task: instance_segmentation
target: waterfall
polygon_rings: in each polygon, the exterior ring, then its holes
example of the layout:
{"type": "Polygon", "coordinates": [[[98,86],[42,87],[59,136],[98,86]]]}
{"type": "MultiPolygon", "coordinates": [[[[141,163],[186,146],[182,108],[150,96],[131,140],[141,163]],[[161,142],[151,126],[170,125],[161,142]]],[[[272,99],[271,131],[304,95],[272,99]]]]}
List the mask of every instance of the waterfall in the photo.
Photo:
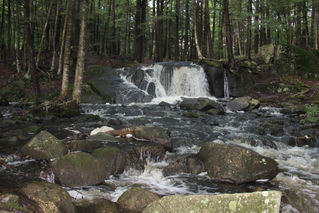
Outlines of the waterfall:
{"type": "Polygon", "coordinates": [[[225,99],[229,99],[230,95],[229,94],[229,84],[226,72],[225,68],[224,71],[224,97],[225,99]]]}
{"type": "Polygon", "coordinates": [[[144,67],[141,69],[144,70],[144,78],[148,83],[144,91],[148,91],[150,85],[155,85],[155,93],[156,97],[181,96],[188,96],[192,97],[205,96],[210,96],[208,82],[204,70],[201,66],[187,63],[161,63],[150,66],[144,67]]]}

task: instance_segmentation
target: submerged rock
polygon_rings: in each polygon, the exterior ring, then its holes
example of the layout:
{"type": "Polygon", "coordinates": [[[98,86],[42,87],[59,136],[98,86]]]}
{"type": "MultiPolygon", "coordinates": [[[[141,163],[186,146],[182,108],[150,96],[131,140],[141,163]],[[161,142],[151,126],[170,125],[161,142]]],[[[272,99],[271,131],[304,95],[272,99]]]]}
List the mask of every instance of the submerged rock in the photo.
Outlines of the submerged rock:
{"type": "Polygon", "coordinates": [[[54,173],[60,183],[64,186],[74,187],[75,186],[82,186],[98,184],[103,182],[107,175],[106,167],[103,164],[103,163],[89,154],[81,152],[69,154],[57,160],[52,163],[54,173]]]}
{"type": "Polygon", "coordinates": [[[239,213],[254,212],[264,212],[279,213],[280,207],[281,197],[282,193],[278,191],[265,191],[261,192],[245,193],[232,194],[210,195],[191,195],[187,196],[179,195],[166,196],[149,204],[144,210],[143,213],[183,213],[187,212],[202,213],[228,213],[235,212],[239,213]]]}
{"type": "Polygon", "coordinates": [[[259,107],[260,103],[259,101],[248,96],[246,96],[242,97],[236,98],[230,102],[229,103],[227,106],[231,111],[241,111],[245,110],[246,111],[254,109],[259,107]]]}
{"type": "Polygon", "coordinates": [[[67,191],[58,185],[40,181],[35,181],[26,184],[20,189],[20,193],[28,198],[33,201],[39,212],[50,213],[74,213],[75,211],[71,198],[67,191]]]}
{"type": "Polygon", "coordinates": [[[113,147],[103,147],[105,148],[101,148],[94,150],[92,154],[93,156],[101,161],[105,167],[107,171],[107,176],[117,174],[119,174],[123,172],[125,167],[126,159],[125,153],[122,152],[119,148],[113,147]]]}
{"type": "Polygon", "coordinates": [[[57,158],[63,156],[68,153],[67,146],[50,133],[46,131],[41,131],[41,132],[34,136],[28,143],[23,146],[21,150],[24,155],[28,155],[32,157],[33,158],[41,160],[49,160],[53,158],[57,158]]]}
{"type": "Polygon", "coordinates": [[[101,199],[97,199],[97,200],[86,201],[82,201],[75,203],[76,207],[76,212],[79,213],[118,213],[122,212],[120,211],[117,203],[114,203],[108,200],[101,199]]]}
{"type": "Polygon", "coordinates": [[[128,190],[121,195],[117,202],[118,202],[120,206],[124,209],[135,212],[140,212],[149,204],[154,201],[159,199],[160,197],[156,194],[152,192],[146,190],[139,187],[135,187],[128,190]]]}
{"type": "Polygon", "coordinates": [[[209,112],[211,114],[215,114],[215,115],[224,113],[224,109],[222,106],[222,105],[215,101],[207,98],[184,98],[182,102],[180,104],[180,108],[184,110],[197,110],[205,112],[209,112]]]}
{"type": "Polygon", "coordinates": [[[169,130],[158,127],[146,127],[140,126],[142,127],[136,127],[133,131],[134,138],[135,137],[139,139],[144,139],[149,141],[155,143],[163,145],[166,149],[170,149],[172,148],[172,144],[170,138],[170,132],[169,130]]]}
{"type": "Polygon", "coordinates": [[[222,144],[212,143],[205,143],[201,148],[199,153],[199,157],[204,163],[207,172],[210,177],[214,180],[229,182],[237,184],[245,183],[249,182],[253,182],[259,179],[265,179],[270,180],[276,176],[279,171],[278,167],[278,163],[272,159],[261,155],[251,150],[247,149],[237,146],[222,144]]]}

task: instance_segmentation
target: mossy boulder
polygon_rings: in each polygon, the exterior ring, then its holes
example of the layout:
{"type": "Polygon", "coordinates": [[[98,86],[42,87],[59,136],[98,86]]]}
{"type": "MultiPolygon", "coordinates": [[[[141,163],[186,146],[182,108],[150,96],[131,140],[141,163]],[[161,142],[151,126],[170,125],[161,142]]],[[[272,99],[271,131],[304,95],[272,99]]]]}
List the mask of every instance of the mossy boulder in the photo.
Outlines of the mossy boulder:
{"type": "Polygon", "coordinates": [[[280,205],[282,193],[278,191],[261,191],[263,192],[243,193],[231,194],[209,195],[187,195],[189,196],[178,195],[166,196],[149,204],[144,210],[143,213],[183,213],[187,212],[198,213],[231,213],[236,212],[236,213],[259,212],[263,212],[280,213],[280,205]]]}
{"type": "Polygon", "coordinates": [[[41,160],[49,160],[53,158],[56,158],[64,156],[68,151],[67,146],[50,133],[46,131],[41,131],[41,132],[34,136],[28,143],[23,146],[21,150],[24,155],[28,155],[32,157],[33,158],[41,160]]]}
{"type": "Polygon", "coordinates": [[[15,194],[5,193],[1,194],[0,195],[0,211],[4,213],[22,212],[26,212],[26,208],[21,204],[19,196],[15,194]]]}
{"type": "Polygon", "coordinates": [[[36,181],[27,183],[20,189],[20,193],[27,197],[35,203],[39,210],[39,212],[52,213],[74,213],[75,211],[71,198],[67,191],[58,185],[40,181],[36,181]]]}
{"type": "Polygon", "coordinates": [[[156,194],[152,192],[146,190],[139,187],[135,187],[128,190],[121,195],[117,202],[118,202],[120,206],[124,209],[135,212],[140,212],[149,204],[154,201],[159,199],[160,197],[156,194]]]}
{"type": "Polygon", "coordinates": [[[100,160],[106,168],[107,172],[107,176],[117,174],[119,174],[123,172],[125,167],[126,161],[126,157],[125,153],[120,150],[119,148],[113,147],[103,147],[105,148],[100,148],[93,151],[92,155],[96,158],[100,160]]]}
{"type": "Polygon", "coordinates": [[[199,157],[203,162],[207,171],[209,176],[214,180],[233,183],[238,184],[250,182],[253,182],[259,179],[265,179],[270,180],[276,176],[279,171],[278,164],[275,160],[261,155],[253,151],[239,146],[223,144],[213,143],[205,143],[201,148],[199,153],[199,157]]]}
{"type": "Polygon", "coordinates": [[[85,200],[75,203],[76,211],[78,213],[119,213],[121,212],[117,203],[114,203],[108,200],[100,199],[96,199],[98,200],[89,200],[91,201],[85,200]]]}
{"type": "Polygon", "coordinates": [[[135,137],[139,139],[144,139],[154,143],[163,145],[166,149],[170,149],[172,148],[172,144],[170,138],[170,131],[166,129],[159,127],[145,127],[142,126],[134,128],[133,134],[134,136],[135,137]]]}
{"type": "Polygon", "coordinates": [[[81,152],[69,154],[57,160],[52,163],[53,171],[55,175],[58,180],[63,186],[67,186],[71,187],[80,186],[92,185],[102,183],[107,176],[107,171],[103,163],[89,154],[81,152]]]}

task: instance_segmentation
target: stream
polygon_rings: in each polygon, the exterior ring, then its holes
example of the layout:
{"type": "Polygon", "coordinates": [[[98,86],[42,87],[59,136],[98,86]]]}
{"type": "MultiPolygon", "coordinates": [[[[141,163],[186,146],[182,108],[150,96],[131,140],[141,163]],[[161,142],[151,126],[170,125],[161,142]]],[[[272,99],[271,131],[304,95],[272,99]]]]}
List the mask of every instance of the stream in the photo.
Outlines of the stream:
{"type": "MultiPolygon", "coordinates": [[[[263,106],[249,112],[234,112],[227,110],[225,115],[211,115],[200,112],[198,118],[185,116],[185,111],[180,109],[178,104],[183,96],[197,97],[202,95],[196,93],[192,94],[180,94],[174,91],[186,91],[187,86],[173,88],[167,83],[163,88],[156,89],[156,93],[162,93],[148,103],[108,104],[81,104],[82,115],[71,119],[49,120],[41,123],[39,128],[48,130],[66,143],[76,135],[88,135],[93,129],[103,126],[111,126],[115,128],[120,128],[136,126],[158,126],[170,130],[173,147],[172,152],[167,152],[164,161],[157,161],[148,157],[144,170],[128,169],[118,176],[112,176],[105,181],[106,185],[77,188],[66,188],[71,196],[75,199],[87,199],[104,198],[116,201],[122,193],[133,186],[140,186],[161,195],[184,194],[210,194],[244,192],[250,192],[258,190],[279,190],[283,192],[281,212],[286,213],[308,212],[312,213],[319,212],[319,149],[313,147],[292,145],[292,141],[296,140],[296,132],[302,128],[298,116],[281,114],[279,108],[263,106]],[[279,163],[280,173],[271,181],[260,180],[255,183],[238,185],[215,182],[210,179],[205,172],[196,175],[184,173],[165,177],[163,170],[168,164],[171,159],[189,153],[196,154],[200,149],[201,145],[206,142],[236,144],[255,151],[262,155],[275,159],[279,163]],[[89,114],[99,116],[100,120],[88,120],[81,119],[89,114]],[[163,90],[169,91],[169,95],[163,95],[163,90]]],[[[11,144],[11,148],[6,147],[3,142],[7,131],[12,131],[11,127],[18,128],[24,128],[24,123],[10,123],[12,113],[19,110],[15,106],[0,108],[3,116],[1,123],[1,149],[0,154],[2,161],[6,163],[0,167],[0,186],[5,187],[34,178],[39,176],[39,171],[44,171],[49,168],[49,162],[20,158],[17,151],[28,139],[19,137],[11,144]]],[[[53,182],[55,177],[47,176],[43,179],[53,182]]],[[[228,100],[224,99],[217,100],[225,106],[228,100]]],[[[207,89],[198,88],[206,93],[207,89]]],[[[153,78],[152,83],[159,83],[153,78]]],[[[127,78],[124,79],[133,87],[127,78]]],[[[149,75],[150,79],[156,75],[149,75]]],[[[178,77],[168,77],[173,79],[178,77]]],[[[145,87],[146,92],[149,87],[145,87]]],[[[189,81],[186,77],[185,81],[189,81]]]]}

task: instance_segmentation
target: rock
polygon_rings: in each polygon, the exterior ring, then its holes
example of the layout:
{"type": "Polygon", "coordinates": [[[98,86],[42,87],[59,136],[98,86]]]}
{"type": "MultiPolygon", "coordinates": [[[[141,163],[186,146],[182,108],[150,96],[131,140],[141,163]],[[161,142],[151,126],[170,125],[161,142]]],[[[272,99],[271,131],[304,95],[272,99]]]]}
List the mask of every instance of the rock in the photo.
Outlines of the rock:
{"type": "Polygon", "coordinates": [[[187,195],[189,196],[178,195],[166,196],[149,204],[144,210],[143,213],[183,213],[187,212],[200,213],[227,213],[236,212],[240,213],[253,212],[263,212],[280,213],[280,205],[282,193],[278,191],[262,191],[264,192],[243,193],[231,194],[209,195],[187,195]]]}
{"type": "Polygon", "coordinates": [[[188,154],[176,157],[175,157],[170,161],[168,166],[163,169],[163,174],[166,176],[175,175],[181,173],[185,173],[198,174],[205,171],[203,163],[200,160],[197,155],[193,155],[188,154]]]}
{"type": "Polygon", "coordinates": [[[192,118],[199,118],[200,116],[200,114],[195,112],[187,112],[183,113],[184,118],[185,117],[192,118]]]}
{"type": "Polygon", "coordinates": [[[132,77],[131,78],[132,84],[133,82],[136,86],[140,88],[142,82],[144,78],[144,71],[140,69],[137,69],[134,73],[132,77]]]}
{"type": "Polygon", "coordinates": [[[216,112],[215,114],[223,114],[224,112],[224,108],[220,104],[213,100],[206,98],[184,98],[182,102],[180,104],[180,108],[184,110],[199,110],[205,112],[206,112],[213,109],[217,111],[216,112]]]}
{"type": "Polygon", "coordinates": [[[302,114],[306,113],[306,106],[304,105],[293,105],[287,104],[289,105],[285,105],[280,111],[281,113],[286,114],[302,114]]]}
{"type": "Polygon", "coordinates": [[[33,158],[43,160],[49,160],[53,158],[57,158],[63,156],[68,153],[67,146],[50,133],[46,131],[41,131],[41,132],[34,136],[28,143],[23,146],[21,150],[24,155],[28,155],[32,157],[33,158]]]}
{"type": "Polygon", "coordinates": [[[144,127],[140,126],[142,127],[136,127],[133,131],[134,138],[135,137],[139,139],[145,139],[151,142],[163,145],[166,149],[170,149],[172,148],[172,144],[170,140],[170,131],[159,127],[144,127]]]}
{"type": "Polygon", "coordinates": [[[99,148],[103,146],[102,142],[98,141],[90,140],[72,140],[68,145],[70,151],[77,151],[88,152],[90,153],[94,151],[94,150],[99,148]]]}
{"type": "Polygon", "coordinates": [[[126,162],[126,158],[125,153],[122,152],[119,148],[113,147],[103,147],[105,148],[100,148],[93,151],[92,155],[96,158],[100,160],[106,168],[107,172],[107,176],[114,175],[114,174],[118,174],[123,173],[126,162]]]}
{"type": "Polygon", "coordinates": [[[91,131],[90,135],[95,135],[99,133],[106,133],[112,130],[115,130],[111,127],[105,126],[101,126],[103,127],[97,128],[91,131]]]}
{"type": "Polygon", "coordinates": [[[105,179],[107,175],[106,169],[102,162],[96,159],[89,154],[81,152],[69,154],[57,160],[52,163],[53,171],[55,175],[58,180],[63,186],[67,186],[71,187],[80,186],[92,185],[102,183],[105,179]]]}
{"type": "Polygon", "coordinates": [[[18,195],[6,193],[2,193],[4,194],[0,194],[0,209],[2,213],[6,213],[21,212],[26,212],[26,208],[22,205],[19,203],[20,199],[18,195]]]}
{"type": "Polygon", "coordinates": [[[34,181],[27,184],[20,189],[20,192],[31,200],[35,202],[35,203],[42,212],[49,213],[74,213],[75,211],[71,198],[67,191],[58,185],[40,181],[34,181]]]}
{"type": "Polygon", "coordinates": [[[93,141],[108,142],[118,142],[121,140],[118,138],[116,138],[108,133],[103,132],[99,132],[101,133],[98,133],[94,135],[88,137],[87,140],[89,141],[93,141]]]}
{"type": "Polygon", "coordinates": [[[248,96],[246,96],[242,97],[236,98],[230,102],[229,103],[227,106],[231,111],[239,111],[246,110],[246,111],[254,109],[258,107],[259,107],[260,103],[259,101],[248,96]]]}
{"type": "Polygon", "coordinates": [[[96,199],[98,200],[86,201],[82,201],[75,203],[76,211],[78,213],[119,213],[122,211],[120,211],[117,203],[114,203],[108,200],[100,199],[96,199]]]}
{"type": "Polygon", "coordinates": [[[237,146],[228,145],[224,144],[210,143],[205,143],[201,148],[199,153],[199,157],[204,163],[207,172],[210,177],[214,180],[234,183],[237,184],[245,183],[249,182],[253,182],[259,179],[266,179],[270,180],[276,176],[279,171],[277,162],[270,158],[261,155],[253,151],[237,146]]]}
{"type": "MultiPolygon", "coordinates": [[[[218,67],[212,66],[208,66],[206,65],[204,69],[206,74],[207,74],[207,78],[209,83],[210,89],[210,94],[218,98],[220,98],[224,97],[224,73],[223,69],[218,67]]],[[[220,64],[215,64],[218,65],[220,64]]]]}
{"type": "Polygon", "coordinates": [[[137,211],[141,212],[148,204],[154,201],[159,199],[159,196],[154,193],[151,192],[146,190],[139,187],[135,187],[128,190],[121,195],[117,202],[124,209],[131,211],[137,211]]]}

